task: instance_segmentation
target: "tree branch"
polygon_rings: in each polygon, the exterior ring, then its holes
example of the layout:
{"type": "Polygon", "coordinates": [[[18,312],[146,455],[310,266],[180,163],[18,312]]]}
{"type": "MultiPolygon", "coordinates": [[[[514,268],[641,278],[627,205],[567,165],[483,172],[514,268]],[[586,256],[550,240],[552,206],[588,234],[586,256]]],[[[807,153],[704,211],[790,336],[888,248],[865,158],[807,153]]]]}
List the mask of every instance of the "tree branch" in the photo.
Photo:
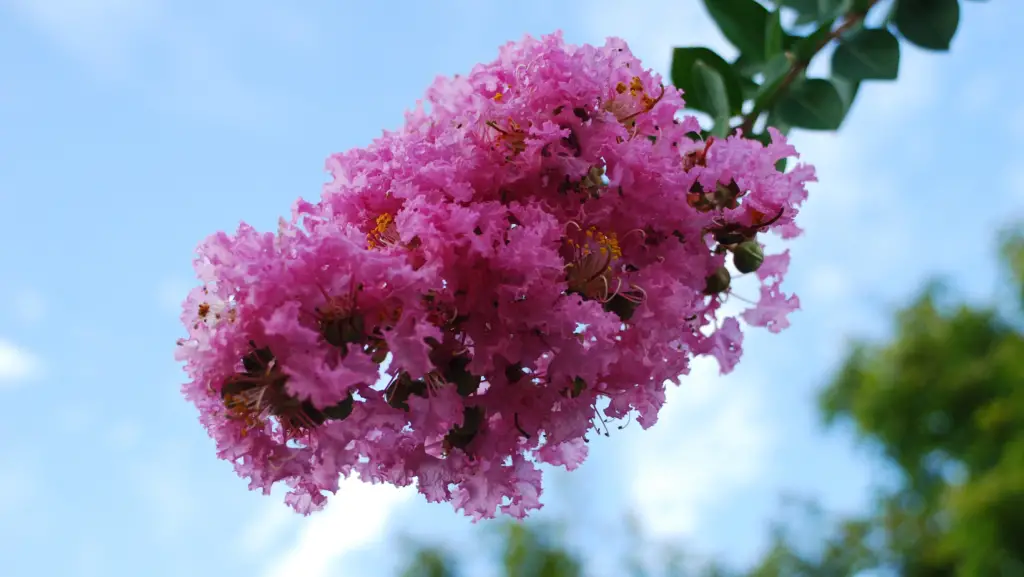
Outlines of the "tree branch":
{"type": "Polygon", "coordinates": [[[842,24],[827,35],[815,46],[809,55],[801,59],[794,58],[787,73],[774,92],[761,107],[756,107],[743,117],[743,121],[733,132],[741,131],[746,135],[750,134],[757,120],[765,110],[771,109],[779,97],[799,76],[809,65],[819,52],[831,42],[864,20],[868,13],[879,0],[871,0],[866,8],[860,11],[847,13],[844,17],[842,24]]]}

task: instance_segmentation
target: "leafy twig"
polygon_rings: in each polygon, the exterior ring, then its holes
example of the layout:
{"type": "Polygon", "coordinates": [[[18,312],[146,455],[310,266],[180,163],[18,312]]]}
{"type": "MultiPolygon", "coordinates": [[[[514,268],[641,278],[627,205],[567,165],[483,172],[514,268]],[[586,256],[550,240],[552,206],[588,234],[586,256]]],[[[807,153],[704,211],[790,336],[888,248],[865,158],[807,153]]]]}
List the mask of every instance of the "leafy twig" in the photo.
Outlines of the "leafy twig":
{"type": "Polygon", "coordinates": [[[771,108],[779,97],[800,75],[806,69],[817,54],[831,42],[864,20],[870,10],[879,0],[871,0],[864,9],[854,12],[850,12],[845,15],[842,24],[819,41],[805,57],[799,58],[794,57],[791,62],[790,68],[777,88],[764,102],[762,106],[756,106],[747,114],[743,117],[743,121],[735,130],[742,130],[744,135],[749,135],[752,131],[754,125],[761,114],[766,110],[771,108]]]}

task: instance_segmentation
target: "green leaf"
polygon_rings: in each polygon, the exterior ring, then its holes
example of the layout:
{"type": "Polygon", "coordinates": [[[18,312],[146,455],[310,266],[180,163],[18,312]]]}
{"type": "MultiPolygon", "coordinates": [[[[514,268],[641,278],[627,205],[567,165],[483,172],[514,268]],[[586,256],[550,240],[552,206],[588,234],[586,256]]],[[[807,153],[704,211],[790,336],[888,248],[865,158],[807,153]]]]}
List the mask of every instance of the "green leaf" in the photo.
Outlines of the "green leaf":
{"type": "Polygon", "coordinates": [[[708,134],[717,138],[723,138],[727,137],[731,129],[728,119],[717,119],[714,123],[708,134]]]}
{"type": "Polygon", "coordinates": [[[732,64],[732,66],[739,76],[748,78],[752,78],[763,71],[764,62],[758,63],[753,62],[750,57],[740,54],[732,64]]]}
{"type": "Polygon", "coordinates": [[[900,55],[899,42],[893,34],[884,29],[864,29],[839,45],[833,53],[832,60],[832,72],[851,80],[895,80],[898,75],[900,55]]]}
{"type": "Polygon", "coordinates": [[[793,47],[802,37],[797,35],[793,35],[785,32],[783,32],[783,48],[787,51],[791,51],[793,47]]]}
{"type": "Polygon", "coordinates": [[[793,63],[793,57],[785,53],[780,53],[770,60],[765,67],[764,74],[764,79],[757,92],[754,98],[754,110],[762,110],[774,96],[782,82],[785,78],[793,63]]]}
{"type": "Polygon", "coordinates": [[[769,15],[766,26],[765,35],[764,60],[768,61],[784,50],[784,38],[785,34],[781,22],[781,11],[777,9],[769,15]]]}
{"type": "Polygon", "coordinates": [[[706,104],[708,111],[716,121],[729,118],[731,109],[724,81],[721,74],[701,60],[697,60],[694,64],[694,82],[695,95],[700,102],[706,104]]]}
{"type": "Polygon", "coordinates": [[[785,77],[795,62],[795,55],[784,53],[779,53],[770,60],[764,68],[764,85],[767,86],[775,83],[785,77]]]}
{"type": "Polygon", "coordinates": [[[799,39],[793,46],[792,51],[800,61],[809,61],[817,52],[822,45],[827,41],[832,29],[835,19],[833,18],[822,23],[814,32],[807,36],[799,39]]]}
{"type": "Polygon", "coordinates": [[[845,115],[846,106],[835,85],[827,79],[808,79],[794,85],[790,89],[779,101],[774,110],[782,121],[792,126],[805,129],[830,131],[838,129],[845,115]]]}
{"type": "Polygon", "coordinates": [[[781,5],[792,9],[797,12],[797,19],[795,23],[798,26],[813,23],[817,23],[836,18],[845,12],[849,11],[852,0],[783,0],[781,5]]]}
{"type": "Polygon", "coordinates": [[[859,91],[860,83],[859,81],[848,79],[840,75],[833,75],[831,80],[843,102],[844,108],[844,119],[851,109],[854,101],[859,91]]]}
{"type": "Polygon", "coordinates": [[[791,130],[791,126],[783,121],[776,113],[769,113],[766,122],[766,130],[768,126],[775,127],[784,136],[788,136],[791,130]]]}
{"type": "Polygon", "coordinates": [[[748,78],[741,77],[740,80],[741,88],[744,100],[749,100],[754,99],[760,89],[760,85],[756,82],[748,78]]]}
{"type": "Polygon", "coordinates": [[[730,114],[740,114],[744,100],[743,89],[740,82],[740,77],[730,64],[715,52],[707,48],[699,47],[674,48],[671,72],[673,84],[677,87],[683,89],[687,108],[701,111],[714,115],[714,111],[710,107],[709,103],[700,100],[696,88],[695,63],[700,61],[717,72],[721,77],[724,84],[728,100],[730,114]]]}
{"type": "Polygon", "coordinates": [[[907,40],[921,48],[937,51],[945,51],[949,49],[959,23],[960,8],[958,0],[899,0],[895,8],[894,22],[901,35],[907,40]]]}
{"type": "Polygon", "coordinates": [[[742,54],[747,55],[755,62],[763,62],[765,58],[766,32],[769,15],[767,9],[755,0],[703,0],[709,14],[719,27],[724,35],[742,54]]]}

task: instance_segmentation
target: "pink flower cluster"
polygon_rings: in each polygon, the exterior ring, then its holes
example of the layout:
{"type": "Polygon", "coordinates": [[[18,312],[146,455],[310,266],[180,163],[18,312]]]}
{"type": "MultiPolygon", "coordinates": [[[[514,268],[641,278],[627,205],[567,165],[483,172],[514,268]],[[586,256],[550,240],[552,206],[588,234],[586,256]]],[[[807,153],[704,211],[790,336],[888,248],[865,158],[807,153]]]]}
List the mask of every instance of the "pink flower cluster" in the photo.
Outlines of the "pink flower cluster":
{"type": "Polygon", "coordinates": [[[478,66],[467,76],[438,79],[399,132],[386,132],[368,147],[332,156],[326,164],[333,177],[316,204],[300,200],[277,232],[259,232],[243,224],[234,235],[217,233],[200,245],[195,266],[202,285],[188,295],[182,316],[189,332],[177,349],[191,380],[182,388],[218,445],[218,454],[264,493],[280,480],[292,487],[286,501],[303,514],[320,508],[345,475],[398,486],[414,484],[429,501],[446,501],[475,519],[492,517],[499,511],[520,518],[541,506],[541,462],[574,468],[587,457],[586,435],[608,419],[634,417],[644,429],[656,423],[667,382],[687,373],[693,357],[710,354],[729,372],[741,357],[741,323],[721,313],[733,274],[755,271],[762,284],[760,303],[739,315],[748,324],[780,331],[799,301],[779,291],[789,252],[765,257],[756,236],[771,229],[785,239],[799,234],[794,219],[814,170],[802,165],[782,174],[774,163],[796,153],[776,131],[769,146],[738,136],[700,141],[698,120],[681,116],[682,95],[642,66],[621,40],[611,39],[602,47],[566,45],[557,34],[505,45],[494,63],[478,66]]]}

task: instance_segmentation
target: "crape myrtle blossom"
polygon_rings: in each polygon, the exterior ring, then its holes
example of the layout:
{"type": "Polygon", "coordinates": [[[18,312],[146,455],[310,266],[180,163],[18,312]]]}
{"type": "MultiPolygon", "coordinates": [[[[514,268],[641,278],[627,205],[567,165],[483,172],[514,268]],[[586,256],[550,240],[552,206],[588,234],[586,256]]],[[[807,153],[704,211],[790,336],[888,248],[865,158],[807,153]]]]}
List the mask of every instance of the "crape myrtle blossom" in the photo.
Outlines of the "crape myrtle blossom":
{"type": "Polygon", "coordinates": [[[243,224],[234,235],[217,233],[200,245],[195,265],[201,284],[185,300],[183,318],[188,334],[177,350],[191,380],[182,388],[218,446],[218,454],[265,494],[280,480],[292,487],[286,501],[303,514],[320,508],[345,475],[398,486],[414,484],[429,501],[447,501],[476,520],[501,512],[520,518],[541,506],[541,462],[575,469],[586,457],[588,434],[608,431],[604,420],[634,418],[644,429],[654,424],[665,398],[665,383],[688,373],[693,357],[710,354],[727,373],[740,359],[743,336],[739,319],[722,314],[733,274],[756,272],[762,286],[761,302],[738,316],[747,324],[780,331],[799,301],[780,290],[790,255],[764,255],[757,236],[771,231],[786,239],[800,234],[794,222],[814,169],[803,165],[781,174],[774,163],[797,152],[773,129],[769,146],[742,136],[701,140],[698,121],[681,115],[682,93],[642,66],[621,40],[611,39],[602,47],[568,45],[557,35],[507,44],[495,61],[453,78],[439,78],[399,131],[385,133],[367,147],[331,156],[326,165],[332,176],[317,204],[300,200],[276,232],[259,232],[243,224]]]}

